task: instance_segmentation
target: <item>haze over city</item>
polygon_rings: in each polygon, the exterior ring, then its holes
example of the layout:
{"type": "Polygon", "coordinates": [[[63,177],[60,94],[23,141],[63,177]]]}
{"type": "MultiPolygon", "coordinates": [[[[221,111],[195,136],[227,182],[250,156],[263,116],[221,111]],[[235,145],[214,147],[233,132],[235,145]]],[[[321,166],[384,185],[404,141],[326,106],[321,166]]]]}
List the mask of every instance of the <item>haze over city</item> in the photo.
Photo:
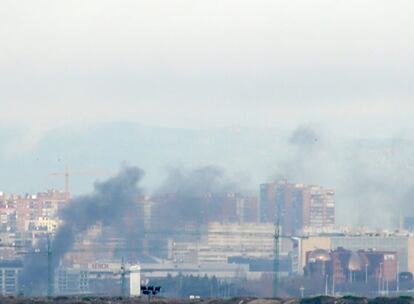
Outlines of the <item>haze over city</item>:
{"type": "MultiPolygon", "coordinates": [[[[383,260],[388,254],[397,257],[387,281],[396,282],[401,272],[414,270],[408,252],[401,256],[401,247],[411,251],[411,218],[413,222],[414,172],[414,67],[413,2],[376,0],[356,1],[277,1],[257,0],[195,1],[189,0],[115,1],[111,0],[65,1],[19,1],[3,0],[0,4],[0,104],[2,108],[0,123],[0,177],[2,238],[19,240],[31,250],[46,248],[48,239],[54,253],[53,268],[107,261],[119,263],[120,256],[79,260],[69,254],[72,247],[86,246],[94,234],[104,244],[111,236],[133,243],[137,252],[126,263],[145,265],[143,256],[177,262],[165,253],[167,244],[182,244],[182,248],[170,248],[171,255],[198,251],[197,260],[201,264],[204,245],[214,251],[214,245],[202,242],[221,230],[237,234],[237,229],[226,225],[248,225],[250,234],[273,233],[276,226],[293,237],[334,233],[354,234],[407,232],[395,253],[390,245],[380,249],[383,260]],[[154,233],[154,225],[163,232],[157,240],[145,233],[154,233]],[[114,214],[104,213],[115,201],[125,202],[114,208],[114,214]],[[316,201],[323,205],[323,212],[315,211],[316,201]],[[187,238],[178,235],[181,230],[186,230],[187,238]]],[[[338,247],[352,251],[347,259],[360,249],[359,261],[369,260],[373,245],[359,246],[329,238],[329,242],[303,244],[311,251],[298,253],[297,268],[286,271],[287,277],[313,275],[316,271],[307,259],[317,249],[328,251],[314,256],[333,261],[343,253],[338,247]]],[[[269,248],[250,252],[249,258],[276,258],[271,235],[269,248]]],[[[32,282],[35,271],[24,258],[24,278],[32,282]]],[[[295,256],[293,244],[281,246],[281,266],[285,255],[295,256]]],[[[372,278],[384,280],[384,265],[372,268],[372,278]]],[[[259,296],[268,295],[269,290],[255,290],[259,296]]],[[[266,269],[262,278],[279,270],[266,269]]],[[[233,252],[226,264],[241,254],[233,252]]],[[[37,292],[45,294],[44,285],[37,292]]]]}

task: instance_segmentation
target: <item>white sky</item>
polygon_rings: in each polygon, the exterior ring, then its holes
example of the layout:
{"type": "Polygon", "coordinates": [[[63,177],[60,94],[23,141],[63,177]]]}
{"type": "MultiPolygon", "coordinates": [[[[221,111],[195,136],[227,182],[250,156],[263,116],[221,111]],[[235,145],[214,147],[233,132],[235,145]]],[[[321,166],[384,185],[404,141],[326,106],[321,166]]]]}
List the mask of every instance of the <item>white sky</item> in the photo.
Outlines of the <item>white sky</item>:
{"type": "MultiPolygon", "coordinates": [[[[292,180],[300,182],[312,181],[337,188],[342,217],[359,206],[378,206],[378,192],[382,197],[380,212],[388,212],[389,202],[394,202],[393,190],[410,186],[413,172],[414,112],[414,1],[384,0],[218,0],[146,0],[0,0],[0,184],[6,191],[36,191],[51,184],[45,173],[67,165],[77,169],[88,163],[91,167],[116,166],[123,161],[140,162],[158,182],[163,174],[155,172],[158,166],[181,163],[192,165],[221,163],[251,172],[254,185],[267,180],[272,174],[293,173],[292,180]],[[86,127],[110,122],[129,122],[158,127],[201,128],[246,127],[288,130],[284,137],[299,126],[316,126],[327,138],[318,149],[307,151],[300,147],[287,146],[277,134],[254,131],[238,137],[231,133],[205,135],[206,144],[197,145],[192,137],[163,135],[163,139],[142,135],[98,132],[102,138],[97,138],[86,127]],[[363,144],[354,139],[391,136],[391,141],[363,144]],[[75,134],[59,141],[55,134],[75,134]],[[360,188],[360,183],[368,184],[366,192],[360,188]],[[149,148],[139,145],[143,137],[149,148]],[[295,172],[290,169],[302,160],[295,172]],[[405,136],[407,141],[393,140],[405,136]]],[[[78,180],[83,186],[90,183],[78,180]]]]}
{"type": "Polygon", "coordinates": [[[289,127],[304,123],[320,123],[347,130],[369,133],[381,126],[385,130],[411,129],[414,110],[414,17],[414,4],[413,0],[401,1],[362,0],[324,1],[226,0],[214,1],[180,0],[168,1],[46,0],[28,1],[2,0],[0,4],[0,104],[3,108],[0,126],[27,125],[35,135],[57,127],[114,121],[130,121],[156,126],[193,128],[231,126],[289,127]]]}

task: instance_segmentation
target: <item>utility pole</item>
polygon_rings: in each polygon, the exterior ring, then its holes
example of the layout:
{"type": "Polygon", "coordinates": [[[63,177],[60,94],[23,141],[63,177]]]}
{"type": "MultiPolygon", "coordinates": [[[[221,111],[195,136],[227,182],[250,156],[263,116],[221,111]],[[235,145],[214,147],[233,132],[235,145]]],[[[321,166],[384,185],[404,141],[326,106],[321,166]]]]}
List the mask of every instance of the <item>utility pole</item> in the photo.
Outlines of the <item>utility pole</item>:
{"type": "Polygon", "coordinates": [[[53,279],[54,281],[53,274],[53,261],[51,245],[50,239],[50,235],[48,235],[47,238],[47,277],[47,295],[48,297],[52,297],[54,292],[53,287],[53,279]]]}
{"type": "Polygon", "coordinates": [[[382,264],[384,263],[380,263],[379,266],[380,266],[379,269],[378,284],[378,295],[381,295],[382,281],[382,264]]]}
{"type": "MultiPolygon", "coordinates": [[[[301,250],[301,243],[302,239],[306,239],[309,237],[305,236],[300,236],[284,235],[280,233],[280,225],[279,218],[276,218],[275,223],[275,228],[273,237],[274,241],[274,248],[273,271],[273,290],[272,295],[274,298],[278,297],[279,293],[279,288],[280,280],[279,276],[280,272],[279,273],[280,260],[279,262],[280,256],[280,239],[284,238],[285,239],[289,239],[293,241],[298,241],[299,243],[299,251],[301,250]]],[[[299,252],[297,256],[300,256],[301,252],[299,252]]]]}
{"type": "Polygon", "coordinates": [[[274,240],[274,251],[273,276],[273,298],[275,298],[278,296],[279,282],[279,249],[280,237],[279,224],[279,220],[278,218],[275,225],[274,240]]]}
{"type": "Polygon", "coordinates": [[[299,289],[301,294],[301,298],[304,298],[304,291],[305,289],[302,285],[299,289]]]}
{"type": "Polygon", "coordinates": [[[396,287],[397,295],[399,295],[400,287],[400,283],[399,268],[399,261],[397,261],[397,279],[396,277],[397,285],[396,287]]]}

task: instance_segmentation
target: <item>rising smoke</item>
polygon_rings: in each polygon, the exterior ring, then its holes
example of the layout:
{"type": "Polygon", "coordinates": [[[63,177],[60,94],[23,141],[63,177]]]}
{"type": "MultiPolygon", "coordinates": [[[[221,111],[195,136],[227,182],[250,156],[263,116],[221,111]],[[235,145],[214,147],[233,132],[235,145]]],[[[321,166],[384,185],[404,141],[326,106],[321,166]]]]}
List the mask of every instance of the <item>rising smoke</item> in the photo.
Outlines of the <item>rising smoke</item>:
{"type": "Polygon", "coordinates": [[[275,154],[275,172],[269,179],[273,180],[283,178],[293,182],[322,185],[322,186],[334,188],[337,194],[337,219],[339,224],[379,227],[396,228],[399,215],[414,215],[411,205],[413,200],[414,186],[412,179],[414,172],[414,143],[409,140],[400,138],[350,139],[333,135],[327,129],[321,130],[316,126],[306,125],[297,128],[289,134],[279,148],[280,152],[275,154]]]}
{"type": "MultiPolygon", "coordinates": [[[[127,241],[133,242],[143,232],[142,225],[143,221],[142,214],[142,209],[139,203],[139,199],[142,195],[142,189],[138,186],[143,176],[143,172],[140,168],[134,167],[123,167],[117,176],[111,178],[106,181],[96,183],[92,194],[77,197],[71,200],[69,204],[61,210],[60,217],[63,221],[52,242],[53,264],[53,268],[55,268],[65,253],[69,251],[73,246],[77,236],[84,234],[89,228],[96,224],[100,223],[105,227],[113,228],[122,237],[127,241]]],[[[24,279],[29,293],[37,294],[44,289],[47,278],[45,275],[46,262],[45,255],[40,254],[37,256],[28,256],[25,262],[24,279]]],[[[39,246],[42,252],[46,252],[46,244],[42,242],[39,246]]]]}
{"type": "Polygon", "coordinates": [[[237,191],[238,187],[236,183],[228,181],[222,169],[212,166],[206,166],[192,171],[186,171],[176,168],[169,170],[165,180],[156,192],[154,196],[159,198],[160,202],[155,210],[157,221],[158,219],[157,227],[163,231],[172,232],[176,229],[183,229],[185,225],[191,225],[193,230],[199,230],[203,224],[207,223],[209,214],[219,212],[211,209],[216,207],[214,203],[216,198],[220,199],[227,193],[237,191]]]}
{"type": "Polygon", "coordinates": [[[59,229],[54,239],[52,249],[57,261],[72,247],[76,236],[85,232],[92,226],[100,222],[104,226],[108,226],[116,229],[120,234],[126,238],[132,238],[142,230],[140,226],[143,222],[142,209],[139,203],[139,198],[144,194],[138,184],[141,180],[144,172],[140,168],[134,167],[124,167],[117,176],[113,177],[104,182],[99,182],[95,184],[94,193],[84,196],[80,196],[72,200],[68,206],[61,211],[60,217],[64,223],[59,229]],[[132,221],[135,225],[128,225],[132,221]]]}
{"type": "MultiPolygon", "coordinates": [[[[84,235],[93,225],[100,224],[105,228],[110,228],[114,231],[129,244],[137,243],[143,240],[144,236],[155,236],[157,242],[163,242],[175,232],[180,231],[188,225],[197,231],[205,221],[208,212],[216,212],[211,210],[209,204],[214,205],[208,195],[222,197],[227,192],[236,190],[236,185],[226,180],[223,170],[209,166],[187,172],[177,169],[170,170],[160,188],[154,195],[156,203],[151,213],[154,221],[149,230],[145,230],[144,223],[143,199],[144,193],[139,184],[143,176],[143,170],[137,167],[123,167],[118,175],[103,182],[96,182],[93,193],[73,198],[67,206],[60,211],[60,217],[63,221],[52,242],[53,269],[57,266],[65,254],[71,250],[76,241],[77,237],[84,235]]],[[[46,290],[47,274],[47,260],[45,254],[29,255],[25,262],[24,278],[27,294],[39,294],[46,290]]],[[[46,252],[46,244],[42,242],[37,246],[42,253],[46,252]]],[[[135,251],[140,251],[142,248],[136,246],[135,251]]],[[[154,247],[159,251],[161,247],[154,247]]]]}
{"type": "MultiPolygon", "coordinates": [[[[282,177],[294,182],[321,185],[334,188],[337,193],[337,212],[339,223],[378,226],[391,226],[399,215],[414,215],[411,207],[414,190],[412,179],[414,172],[414,145],[412,141],[401,139],[388,139],[344,140],[340,142],[326,131],[313,126],[301,126],[286,137],[284,144],[280,145],[275,156],[275,174],[268,179],[273,180],[282,177]],[[366,210],[370,211],[367,218],[366,210]]],[[[145,194],[139,185],[144,172],[136,167],[124,167],[118,175],[103,182],[96,183],[92,194],[75,197],[60,213],[64,222],[57,233],[52,246],[55,267],[64,255],[70,250],[78,236],[83,234],[93,225],[98,224],[115,229],[121,237],[130,242],[142,239],[144,234],[153,234],[159,239],[166,239],[175,231],[180,232],[188,226],[196,232],[205,224],[209,214],[217,213],[214,197],[220,197],[229,192],[238,192],[241,184],[228,181],[222,169],[209,166],[190,171],[174,169],[169,171],[165,180],[157,191],[152,195],[156,203],[151,212],[156,223],[146,232],[143,226],[143,206],[140,198],[145,194]]],[[[46,276],[41,274],[45,274],[46,260],[45,255],[29,255],[26,259],[25,278],[27,287],[34,293],[45,290],[46,276]]],[[[45,251],[45,243],[39,243],[40,251],[45,251]]]]}

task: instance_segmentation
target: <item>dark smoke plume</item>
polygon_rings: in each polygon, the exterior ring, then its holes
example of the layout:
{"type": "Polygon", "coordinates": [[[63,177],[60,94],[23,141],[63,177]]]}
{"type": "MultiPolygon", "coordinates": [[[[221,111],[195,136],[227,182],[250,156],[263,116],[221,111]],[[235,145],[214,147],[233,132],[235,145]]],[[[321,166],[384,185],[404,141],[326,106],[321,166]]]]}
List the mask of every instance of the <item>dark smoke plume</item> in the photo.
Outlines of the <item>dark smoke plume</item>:
{"type": "Polygon", "coordinates": [[[303,183],[309,183],[316,182],[315,177],[319,178],[325,173],[326,165],[323,171],[316,167],[327,157],[328,150],[325,144],[325,138],[321,131],[312,126],[300,126],[289,134],[280,152],[276,155],[277,159],[276,164],[276,172],[272,178],[275,179],[286,179],[294,182],[303,183]]]}
{"type": "Polygon", "coordinates": [[[221,203],[223,198],[227,193],[237,191],[238,187],[233,183],[226,180],[223,170],[217,167],[209,166],[205,166],[189,172],[178,169],[173,169],[169,171],[166,179],[154,196],[160,201],[155,209],[155,216],[159,224],[157,224],[158,229],[171,232],[175,229],[182,229],[186,225],[192,225],[192,229],[197,230],[208,221],[210,215],[219,213],[217,204],[221,203]]]}
{"type": "MultiPolygon", "coordinates": [[[[223,199],[228,192],[233,192],[237,190],[236,184],[231,183],[225,179],[223,171],[216,167],[207,166],[188,172],[176,169],[170,170],[165,180],[155,195],[156,204],[153,208],[151,225],[149,231],[145,231],[143,205],[140,199],[145,195],[139,185],[144,172],[136,167],[124,167],[118,175],[103,182],[96,182],[93,193],[73,198],[66,207],[60,211],[60,217],[63,221],[53,240],[52,246],[53,260],[54,269],[66,253],[70,251],[78,236],[82,236],[94,225],[101,223],[103,228],[112,228],[118,235],[130,244],[149,236],[154,242],[152,246],[154,254],[158,255],[162,252],[168,238],[175,232],[188,228],[188,232],[198,232],[202,224],[206,223],[214,215],[220,215],[223,199]]],[[[31,294],[40,294],[46,290],[47,274],[46,276],[47,262],[45,254],[26,258],[24,277],[25,283],[31,294]]],[[[46,253],[46,243],[40,243],[41,251],[46,253]]]]}
{"type": "MultiPolygon", "coordinates": [[[[63,256],[71,249],[74,244],[76,237],[85,233],[92,226],[98,223],[102,223],[102,226],[114,228],[118,232],[119,236],[131,241],[137,238],[142,231],[142,226],[143,220],[141,207],[138,201],[139,197],[142,196],[142,191],[138,185],[143,175],[143,171],[136,167],[123,167],[118,175],[103,182],[97,182],[94,187],[94,192],[91,194],[77,197],[71,200],[69,204],[60,213],[60,217],[64,222],[57,232],[52,244],[53,262],[53,267],[55,268],[63,256]]],[[[25,285],[30,288],[29,293],[39,293],[39,289],[44,291],[47,278],[47,276],[39,274],[45,274],[47,266],[45,255],[39,255],[39,257],[29,256],[26,260],[24,274],[25,285]]],[[[43,243],[39,245],[42,251],[46,252],[46,245],[43,243]]]]}
{"type": "Polygon", "coordinates": [[[316,146],[321,139],[321,135],[314,129],[315,128],[302,126],[294,130],[288,140],[291,145],[298,146],[307,150],[309,150],[316,146]]]}
{"type": "Polygon", "coordinates": [[[59,229],[54,239],[52,249],[57,261],[70,249],[74,242],[76,236],[85,232],[92,226],[100,222],[104,226],[109,226],[117,229],[123,236],[128,237],[129,233],[138,233],[139,231],[136,226],[142,224],[142,211],[138,202],[139,197],[143,194],[142,190],[137,186],[143,175],[143,171],[136,167],[124,167],[118,175],[104,182],[99,182],[95,184],[95,190],[92,194],[78,197],[72,200],[68,206],[61,211],[60,217],[64,222],[63,226],[59,229]],[[134,223],[133,231],[127,227],[132,227],[127,223],[131,221],[134,223]]]}

